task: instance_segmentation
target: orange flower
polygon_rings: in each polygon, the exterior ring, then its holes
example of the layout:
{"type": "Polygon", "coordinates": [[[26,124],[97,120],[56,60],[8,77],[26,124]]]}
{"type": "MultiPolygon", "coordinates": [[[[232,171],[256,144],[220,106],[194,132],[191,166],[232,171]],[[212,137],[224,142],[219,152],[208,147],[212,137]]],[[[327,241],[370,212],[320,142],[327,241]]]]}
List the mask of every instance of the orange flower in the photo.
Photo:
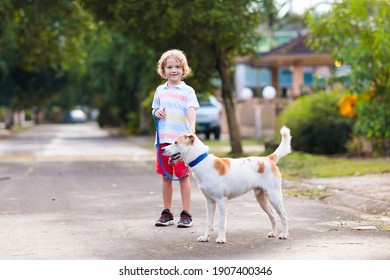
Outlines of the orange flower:
{"type": "Polygon", "coordinates": [[[357,100],[357,96],[355,95],[346,95],[348,96],[344,96],[338,103],[340,114],[345,117],[353,118],[356,114],[354,110],[354,105],[355,105],[357,100]]]}

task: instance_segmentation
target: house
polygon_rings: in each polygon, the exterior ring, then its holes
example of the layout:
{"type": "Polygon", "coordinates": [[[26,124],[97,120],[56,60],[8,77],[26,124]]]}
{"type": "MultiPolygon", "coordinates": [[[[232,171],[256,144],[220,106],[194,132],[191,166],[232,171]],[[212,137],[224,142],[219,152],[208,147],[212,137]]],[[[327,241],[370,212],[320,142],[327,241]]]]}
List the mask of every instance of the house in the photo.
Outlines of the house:
{"type": "Polygon", "coordinates": [[[276,120],[277,116],[283,109],[286,103],[297,97],[310,92],[314,85],[315,80],[319,81],[323,80],[330,75],[334,67],[334,62],[329,54],[322,54],[316,53],[306,45],[307,33],[298,33],[298,36],[283,44],[274,48],[263,54],[237,58],[237,62],[235,74],[236,108],[236,116],[241,132],[241,137],[272,138],[277,130],[277,124],[276,120]],[[262,91],[265,86],[271,86],[276,89],[277,95],[273,100],[265,100],[262,95],[262,91]],[[252,90],[253,94],[248,95],[248,88],[252,90]]]}
{"type": "Polygon", "coordinates": [[[270,85],[274,87],[278,93],[278,96],[284,98],[293,98],[301,95],[313,87],[313,81],[315,78],[319,79],[324,78],[329,76],[334,66],[334,61],[329,54],[322,54],[316,53],[306,45],[307,33],[300,33],[297,37],[265,53],[237,59],[236,73],[235,76],[236,95],[240,100],[240,94],[245,87],[251,88],[254,92],[256,96],[261,97],[261,90],[266,86],[270,85]]]}

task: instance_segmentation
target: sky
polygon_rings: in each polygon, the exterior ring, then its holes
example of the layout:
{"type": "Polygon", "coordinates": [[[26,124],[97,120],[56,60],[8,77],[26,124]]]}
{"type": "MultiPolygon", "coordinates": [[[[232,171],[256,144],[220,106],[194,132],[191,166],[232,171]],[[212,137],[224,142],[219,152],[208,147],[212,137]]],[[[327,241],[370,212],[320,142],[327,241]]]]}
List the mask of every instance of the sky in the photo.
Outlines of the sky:
{"type": "MultiPolygon", "coordinates": [[[[316,7],[316,10],[320,12],[323,11],[328,11],[331,7],[332,6],[328,3],[332,3],[336,0],[290,0],[291,4],[287,4],[281,11],[282,15],[284,13],[285,9],[289,9],[292,5],[292,10],[294,13],[303,14],[306,9],[310,9],[311,8],[316,7]]],[[[283,3],[287,0],[277,0],[278,3],[283,3]]]]}

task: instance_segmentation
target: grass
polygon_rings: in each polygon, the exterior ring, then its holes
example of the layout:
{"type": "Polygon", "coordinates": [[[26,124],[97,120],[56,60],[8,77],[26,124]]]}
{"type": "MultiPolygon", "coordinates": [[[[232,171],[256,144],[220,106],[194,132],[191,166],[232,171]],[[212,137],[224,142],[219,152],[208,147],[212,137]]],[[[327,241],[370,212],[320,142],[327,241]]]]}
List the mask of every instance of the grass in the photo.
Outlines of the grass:
{"type": "Polygon", "coordinates": [[[293,152],[281,160],[278,164],[279,168],[283,171],[284,178],[294,179],[320,177],[335,177],[342,176],[361,175],[373,173],[381,173],[390,172],[390,158],[357,158],[331,157],[314,155],[298,152],[293,152]]]}
{"type": "Polygon", "coordinates": [[[299,197],[314,199],[323,199],[331,194],[328,191],[314,188],[301,188],[297,187],[295,188],[291,188],[283,190],[284,195],[288,196],[299,197]]]}

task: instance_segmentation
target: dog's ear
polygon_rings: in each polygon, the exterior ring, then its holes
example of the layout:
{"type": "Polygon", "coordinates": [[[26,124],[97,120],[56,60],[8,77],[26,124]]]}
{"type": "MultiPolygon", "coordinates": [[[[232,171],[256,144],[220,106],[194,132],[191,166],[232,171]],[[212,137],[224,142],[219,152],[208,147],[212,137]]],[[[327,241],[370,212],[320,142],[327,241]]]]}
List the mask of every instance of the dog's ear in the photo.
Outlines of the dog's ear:
{"type": "Polygon", "coordinates": [[[189,134],[187,137],[189,138],[191,146],[192,145],[193,145],[195,141],[195,135],[193,134],[189,134]]]}

